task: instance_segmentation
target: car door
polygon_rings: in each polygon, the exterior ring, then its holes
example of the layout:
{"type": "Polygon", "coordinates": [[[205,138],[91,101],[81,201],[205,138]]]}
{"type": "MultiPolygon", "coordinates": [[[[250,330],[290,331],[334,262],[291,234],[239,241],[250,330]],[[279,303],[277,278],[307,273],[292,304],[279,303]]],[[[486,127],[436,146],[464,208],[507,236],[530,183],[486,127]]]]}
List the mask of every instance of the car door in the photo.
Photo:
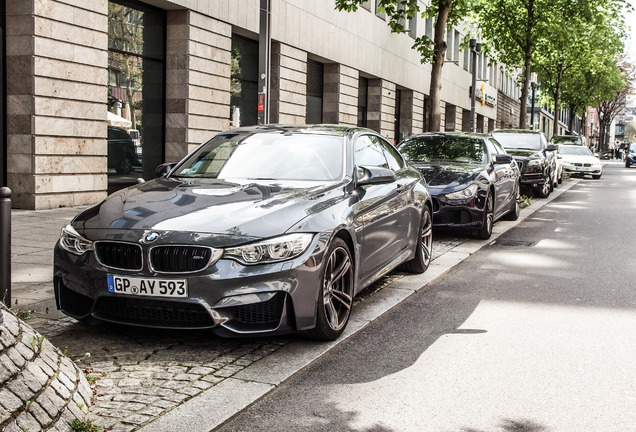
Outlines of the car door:
{"type": "MultiPolygon", "coordinates": [[[[365,185],[355,189],[359,200],[354,206],[354,212],[359,254],[359,278],[363,279],[380,271],[400,253],[404,244],[404,236],[408,231],[403,208],[408,205],[408,198],[405,194],[406,189],[398,180],[398,173],[396,173],[396,180],[389,183],[365,185]]],[[[354,146],[354,162],[358,179],[363,178],[365,174],[363,167],[376,167],[395,170],[390,167],[381,139],[373,135],[367,134],[357,137],[354,146]]]]}
{"type": "Polygon", "coordinates": [[[515,199],[516,186],[515,184],[517,176],[516,176],[513,164],[517,163],[513,161],[506,163],[498,163],[496,159],[497,155],[506,155],[505,150],[495,141],[488,138],[486,140],[486,146],[492,160],[493,173],[491,174],[495,188],[495,217],[497,217],[503,212],[507,210],[510,206],[510,202],[515,199]]]}

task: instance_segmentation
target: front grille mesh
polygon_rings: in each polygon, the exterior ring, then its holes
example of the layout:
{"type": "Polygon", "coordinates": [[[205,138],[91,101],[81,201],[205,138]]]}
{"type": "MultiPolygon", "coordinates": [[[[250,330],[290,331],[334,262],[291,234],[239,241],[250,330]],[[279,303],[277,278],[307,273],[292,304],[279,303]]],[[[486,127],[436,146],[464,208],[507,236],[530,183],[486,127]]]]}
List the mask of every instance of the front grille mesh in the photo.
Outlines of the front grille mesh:
{"type": "Polygon", "coordinates": [[[212,253],[211,248],[190,246],[160,246],[152,249],[150,253],[150,260],[152,268],[156,271],[177,273],[198,271],[204,269],[210,261],[212,253]]]}
{"type": "Polygon", "coordinates": [[[275,325],[279,323],[281,318],[284,306],[285,293],[277,293],[268,301],[239,306],[223,308],[231,314],[234,320],[244,324],[250,324],[275,325]]]}
{"type": "Polygon", "coordinates": [[[109,296],[100,298],[95,308],[95,316],[101,319],[140,325],[181,328],[205,328],[214,326],[214,321],[204,307],[198,304],[149,299],[118,298],[109,296]]]}
{"type": "Polygon", "coordinates": [[[105,266],[119,269],[132,270],[141,270],[142,266],[142,251],[140,246],[132,243],[116,242],[111,242],[105,241],[103,242],[96,242],[94,246],[97,258],[100,263],[105,266]]]}

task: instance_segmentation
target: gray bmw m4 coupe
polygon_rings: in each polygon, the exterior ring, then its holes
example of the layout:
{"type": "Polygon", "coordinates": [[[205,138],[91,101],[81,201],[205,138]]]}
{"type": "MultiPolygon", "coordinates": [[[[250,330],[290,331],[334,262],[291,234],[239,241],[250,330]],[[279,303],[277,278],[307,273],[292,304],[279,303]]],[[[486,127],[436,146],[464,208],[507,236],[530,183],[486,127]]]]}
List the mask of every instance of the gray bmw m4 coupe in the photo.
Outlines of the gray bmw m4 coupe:
{"type": "Polygon", "coordinates": [[[301,332],[314,339],[335,340],[345,329],[356,294],[399,265],[409,272],[424,272],[430,263],[432,242],[432,203],[425,181],[384,138],[369,129],[324,125],[304,126],[261,126],[233,129],[217,134],[179,162],[158,168],[159,178],[113,193],[102,202],[78,214],[63,230],[54,252],[54,284],[57,306],[66,314],[85,322],[107,322],[170,329],[211,329],[220,336],[261,335],[301,332]]]}

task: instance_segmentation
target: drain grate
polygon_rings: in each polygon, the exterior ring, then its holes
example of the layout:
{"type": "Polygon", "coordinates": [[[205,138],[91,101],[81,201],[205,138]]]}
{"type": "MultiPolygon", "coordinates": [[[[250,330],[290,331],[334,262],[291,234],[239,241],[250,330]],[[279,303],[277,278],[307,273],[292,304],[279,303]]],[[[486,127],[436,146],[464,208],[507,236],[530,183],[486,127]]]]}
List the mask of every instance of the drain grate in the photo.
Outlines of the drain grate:
{"type": "Polygon", "coordinates": [[[522,247],[520,246],[527,247],[531,246],[535,243],[533,241],[511,240],[496,240],[493,244],[508,247],[522,247]]]}

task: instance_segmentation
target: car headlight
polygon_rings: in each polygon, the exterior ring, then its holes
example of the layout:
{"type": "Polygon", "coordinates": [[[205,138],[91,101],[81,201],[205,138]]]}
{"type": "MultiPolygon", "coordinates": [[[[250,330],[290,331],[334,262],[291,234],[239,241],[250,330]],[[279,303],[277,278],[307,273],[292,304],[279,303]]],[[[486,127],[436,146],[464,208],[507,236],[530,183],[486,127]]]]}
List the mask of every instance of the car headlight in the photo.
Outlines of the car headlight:
{"type": "Polygon", "coordinates": [[[63,228],[62,228],[60,240],[60,246],[65,250],[76,255],[81,255],[88,251],[93,250],[93,242],[84,238],[70,225],[67,225],[63,228]]]}
{"type": "Polygon", "coordinates": [[[250,265],[277,262],[295,258],[305,252],[313,238],[313,234],[303,233],[298,233],[275,238],[243,246],[225,249],[224,256],[238,261],[244,264],[250,265]]]}
{"type": "Polygon", "coordinates": [[[445,197],[450,200],[463,200],[468,199],[474,196],[478,190],[478,186],[475,184],[471,184],[471,185],[459,191],[448,194],[445,194],[445,197]]]}
{"type": "Polygon", "coordinates": [[[532,159],[528,161],[528,166],[538,166],[542,165],[542,159],[532,159]]]}

